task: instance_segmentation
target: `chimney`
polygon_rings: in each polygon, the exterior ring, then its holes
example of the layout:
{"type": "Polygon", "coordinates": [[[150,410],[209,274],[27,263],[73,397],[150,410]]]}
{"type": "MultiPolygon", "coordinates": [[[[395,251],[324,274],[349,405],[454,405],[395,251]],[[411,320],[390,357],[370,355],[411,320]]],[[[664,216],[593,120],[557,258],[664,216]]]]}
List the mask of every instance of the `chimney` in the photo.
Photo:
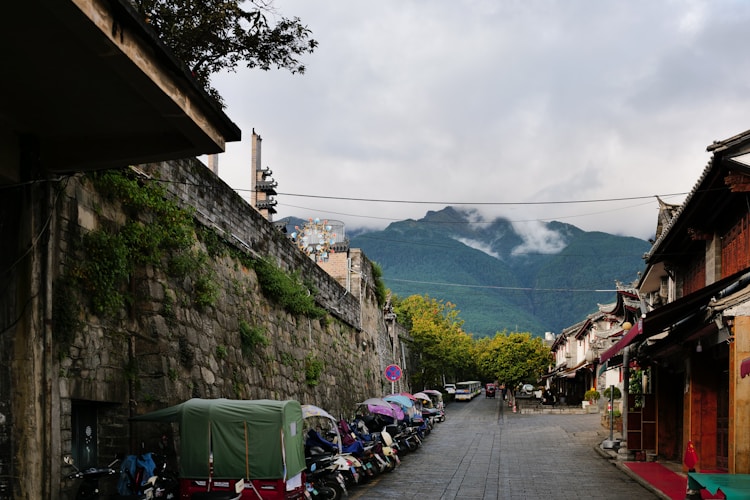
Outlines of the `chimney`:
{"type": "Polygon", "coordinates": [[[261,136],[257,134],[253,128],[252,132],[251,147],[251,205],[257,208],[258,194],[256,190],[259,172],[262,168],[261,157],[261,144],[262,140],[261,136]]]}
{"type": "Polygon", "coordinates": [[[208,155],[208,167],[214,174],[218,176],[219,174],[218,170],[219,168],[219,158],[218,154],[210,154],[212,155],[208,155]]]}

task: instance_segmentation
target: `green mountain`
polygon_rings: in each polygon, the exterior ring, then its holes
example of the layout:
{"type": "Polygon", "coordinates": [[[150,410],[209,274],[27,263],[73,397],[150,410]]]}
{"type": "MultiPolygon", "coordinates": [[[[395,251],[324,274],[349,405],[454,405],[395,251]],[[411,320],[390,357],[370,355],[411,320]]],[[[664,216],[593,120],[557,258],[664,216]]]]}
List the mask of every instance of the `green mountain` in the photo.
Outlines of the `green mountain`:
{"type": "Polygon", "coordinates": [[[404,297],[415,294],[425,295],[455,304],[466,331],[478,336],[490,336],[499,331],[527,331],[542,336],[545,331],[559,332],[597,310],[597,304],[614,302],[615,281],[632,282],[644,267],[642,256],[651,246],[644,240],[598,232],[586,232],[574,226],[558,222],[528,224],[520,234],[511,222],[502,218],[487,222],[477,223],[471,213],[449,207],[436,212],[428,212],[423,219],[394,222],[382,231],[360,233],[350,239],[350,247],[363,249],[368,258],[382,266],[384,282],[395,294],[404,297]]]}

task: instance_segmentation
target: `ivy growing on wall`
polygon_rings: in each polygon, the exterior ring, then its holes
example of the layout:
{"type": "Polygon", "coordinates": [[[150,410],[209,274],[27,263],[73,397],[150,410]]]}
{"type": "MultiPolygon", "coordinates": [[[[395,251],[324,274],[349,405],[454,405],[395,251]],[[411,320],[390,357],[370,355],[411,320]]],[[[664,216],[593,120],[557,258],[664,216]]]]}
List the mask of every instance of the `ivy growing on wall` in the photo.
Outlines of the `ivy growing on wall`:
{"type": "Polygon", "coordinates": [[[55,284],[53,295],[53,309],[52,313],[53,321],[53,333],[62,346],[67,346],[73,341],[76,331],[80,328],[81,322],[78,316],[79,305],[76,297],[73,292],[74,288],[71,284],[71,279],[60,279],[55,284]]]}
{"type": "Polygon", "coordinates": [[[122,308],[124,304],[124,296],[122,292],[122,286],[129,276],[131,269],[131,265],[127,243],[122,236],[103,230],[86,233],[82,240],[82,248],[86,256],[73,269],[73,275],[80,284],[84,293],[90,297],[92,310],[97,314],[110,314],[122,308]]]}
{"type": "Polygon", "coordinates": [[[387,298],[387,288],[382,278],[383,274],[382,267],[378,264],[374,262],[371,262],[373,275],[373,279],[375,288],[376,297],[379,307],[385,305],[387,298]]]}
{"type": "Polygon", "coordinates": [[[263,328],[258,326],[251,326],[246,320],[240,320],[239,325],[240,341],[243,353],[247,355],[252,353],[257,346],[266,346],[269,344],[269,340],[263,328]]]}
{"type": "Polygon", "coordinates": [[[305,376],[307,385],[313,387],[319,384],[321,375],[324,367],[324,362],[318,359],[311,353],[305,357],[305,376]]]}
{"type": "Polygon", "coordinates": [[[193,301],[197,307],[206,307],[214,304],[218,297],[218,287],[207,265],[208,257],[206,253],[192,248],[195,241],[195,228],[192,209],[183,209],[167,197],[166,189],[158,183],[137,178],[125,170],[110,170],[104,172],[91,174],[90,178],[98,192],[104,197],[114,202],[119,202],[128,215],[128,222],[121,226],[98,229],[85,234],[81,240],[82,259],[72,264],[70,275],[85,295],[89,297],[94,314],[115,315],[130,299],[127,285],[137,266],[151,265],[165,269],[170,276],[180,278],[191,277],[193,301]]]}
{"type": "Polygon", "coordinates": [[[253,262],[253,266],[256,272],[260,286],[265,296],[279,304],[291,314],[302,315],[317,319],[322,318],[326,315],[326,311],[316,305],[313,292],[300,280],[299,273],[288,274],[265,259],[258,259],[253,262]]]}

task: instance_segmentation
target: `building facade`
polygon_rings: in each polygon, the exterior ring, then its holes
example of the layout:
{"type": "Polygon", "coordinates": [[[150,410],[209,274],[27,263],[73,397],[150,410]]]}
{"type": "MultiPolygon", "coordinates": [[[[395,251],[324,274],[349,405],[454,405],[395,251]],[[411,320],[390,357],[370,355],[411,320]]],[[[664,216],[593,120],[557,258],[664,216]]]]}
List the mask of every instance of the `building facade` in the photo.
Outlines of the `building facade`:
{"type": "Polygon", "coordinates": [[[712,158],[683,204],[678,207],[662,204],[656,241],[645,257],[646,268],[639,282],[639,295],[646,307],[635,333],[618,346],[615,354],[622,357],[630,392],[628,399],[627,445],[630,450],[652,450],[660,459],[681,461],[688,442],[693,443],[699,457],[698,470],[721,470],[733,473],[750,473],[750,423],[747,410],[750,403],[750,379],[744,378],[750,366],[750,225],[748,198],[750,191],[750,133],[746,132],[709,146],[712,158]]]}

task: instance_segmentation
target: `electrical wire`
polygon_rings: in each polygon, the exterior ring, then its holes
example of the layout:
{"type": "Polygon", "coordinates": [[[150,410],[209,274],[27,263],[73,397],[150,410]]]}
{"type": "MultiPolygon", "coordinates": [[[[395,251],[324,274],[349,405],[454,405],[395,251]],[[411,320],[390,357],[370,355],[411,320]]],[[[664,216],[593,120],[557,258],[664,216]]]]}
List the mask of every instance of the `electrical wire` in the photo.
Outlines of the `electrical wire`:
{"type": "MultiPolygon", "coordinates": [[[[567,216],[559,216],[545,217],[533,219],[504,219],[511,223],[546,222],[558,221],[604,214],[641,207],[654,203],[654,201],[648,201],[648,202],[612,209],[567,216]]],[[[278,206],[295,208],[304,210],[308,210],[317,213],[327,213],[349,217],[354,217],[389,221],[396,222],[404,219],[380,217],[331,211],[309,207],[296,206],[283,203],[279,203],[278,206]]],[[[498,221],[497,220],[470,221],[426,221],[420,220],[414,221],[419,223],[438,224],[456,224],[465,225],[492,224],[498,221]]]]}
{"type": "Polygon", "coordinates": [[[618,289],[584,289],[562,288],[545,288],[523,287],[511,287],[491,285],[474,285],[454,283],[436,282],[388,278],[384,276],[384,281],[404,282],[406,283],[432,285],[468,288],[491,289],[514,291],[550,292],[581,292],[590,293],[594,292],[599,293],[616,293],[618,289]]]}
{"type": "MultiPolygon", "coordinates": [[[[366,202],[408,204],[458,205],[479,206],[515,206],[538,205],[581,204],[609,202],[641,200],[659,197],[664,198],[687,195],[688,192],[678,193],[646,195],[642,196],[613,198],[570,200],[546,201],[518,202],[480,202],[476,201],[468,202],[434,201],[405,200],[391,199],[377,199],[345,197],[292,193],[277,192],[277,196],[285,196],[309,198],[332,200],[366,202]]],[[[235,189],[235,191],[253,191],[251,190],[235,189]]]]}

